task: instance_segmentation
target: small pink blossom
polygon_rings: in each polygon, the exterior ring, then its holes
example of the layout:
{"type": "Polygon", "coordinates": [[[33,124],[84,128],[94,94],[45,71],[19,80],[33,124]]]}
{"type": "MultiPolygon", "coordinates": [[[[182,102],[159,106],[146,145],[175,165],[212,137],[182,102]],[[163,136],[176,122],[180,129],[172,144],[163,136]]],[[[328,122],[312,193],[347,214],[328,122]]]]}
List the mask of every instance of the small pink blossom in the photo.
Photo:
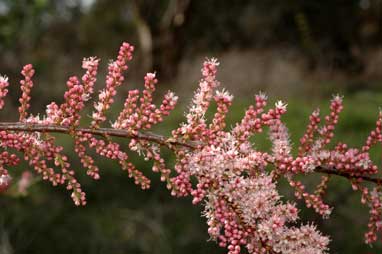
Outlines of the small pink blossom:
{"type": "Polygon", "coordinates": [[[12,178],[7,174],[4,174],[0,175],[0,193],[6,191],[9,187],[11,183],[12,178]]]}
{"type": "Polygon", "coordinates": [[[2,109],[3,108],[5,103],[4,104],[4,99],[8,93],[8,89],[7,88],[9,85],[8,81],[8,77],[0,75],[0,109],[2,109]]]}
{"type": "Polygon", "coordinates": [[[33,177],[30,171],[24,171],[22,174],[20,179],[17,184],[18,186],[18,192],[24,194],[24,196],[27,192],[27,188],[28,189],[32,182],[32,179],[33,177]]]}

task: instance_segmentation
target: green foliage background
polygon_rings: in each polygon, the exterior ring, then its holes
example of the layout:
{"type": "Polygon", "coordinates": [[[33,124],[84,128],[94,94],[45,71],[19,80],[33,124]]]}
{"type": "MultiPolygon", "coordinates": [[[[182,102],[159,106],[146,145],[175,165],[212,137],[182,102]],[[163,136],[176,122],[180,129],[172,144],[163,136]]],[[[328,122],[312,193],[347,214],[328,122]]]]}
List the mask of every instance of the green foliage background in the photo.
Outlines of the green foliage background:
{"type": "MultiPolygon", "coordinates": [[[[120,43],[126,39],[137,46],[136,60],[129,72],[128,87],[122,87],[116,105],[110,113],[111,120],[122,107],[124,96],[131,83],[140,84],[146,68],[157,71],[160,78],[159,95],[169,88],[181,94],[181,104],[156,131],[166,135],[181,122],[193,90],[197,88],[197,79],[191,80],[195,85],[191,87],[180,86],[186,76],[178,77],[181,62],[196,55],[219,55],[231,50],[275,50],[287,48],[298,54],[304,62],[306,77],[330,67],[330,78],[312,78],[314,84],[308,89],[301,87],[302,95],[274,97],[270,100],[284,99],[288,102],[288,112],[284,118],[290,131],[292,140],[295,145],[303,133],[310,113],[318,106],[326,113],[332,93],[345,94],[345,110],[341,115],[335,141],[342,141],[354,146],[362,145],[369,131],[373,129],[382,100],[381,75],[367,76],[368,59],[364,52],[378,52],[381,38],[381,0],[325,1],[272,0],[204,1],[190,1],[180,16],[171,16],[170,23],[163,21],[171,4],[183,4],[188,1],[68,0],[0,0],[0,73],[9,75],[12,82],[7,107],[1,114],[2,121],[15,120],[19,93],[17,82],[21,65],[31,62],[37,68],[36,85],[32,93],[33,113],[42,112],[43,106],[53,100],[60,102],[65,89],[64,80],[70,75],[80,75],[80,58],[95,54],[103,59],[98,88],[102,87],[107,60],[113,57],[120,43]],[[154,43],[151,53],[143,53],[138,31],[143,23],[148,27],[154,43]],[[153,58],[151,63],[144,63],[148,56],[153,58]]],[[[101,179],[96,182],[87,177],[72,149],[72,142],[63,136],[58,136],[59,142],[67,147],[67,152],[87,193],[88,205],[80,209],[73,205],[67,191],[62,187],[55,188],[39,179],[29,190],[27,196],[4,195],[0,195],[0,254],[97,253],[135,254],[146,253],[225,253],[214,242],[208,241],[207,228],[200,208],[191,204],[190,198],[177,199],[172,197],[150,168],[150,164],[135,155],[131,156],[136,166],[152,179],[152,189],[141,191],[114,162],[102,159],[96,160],[101,170],[101,179]]],[[[326,200],[335,207],[331,220],[323,220],[299,203],[304,221],[315,221],[323,232],[332,236],[331,253],[380,253],[382,246],[379,242],[371,248],[362,242],[368,219],[368,209],[360,204],[360,195],[352,191],[348,183],[334,177],[326,200]]],[[[252,94],[238,93],[228,118],[229,126],[240,120],[246,107],[253,102],[252,95],[258,92],[255,87],[252,94]]],[[[260,149],[269,149],[270,145],[265,134],[254,136],[254,145],[260,149]]],[[[292,190],[282,181],[278,187],[286,199],[293,199],[292,190]]],[[[15,180],[28,166],[23,164],[10,171],[15,180]]],[[[381,148],[375,148],[372,155],[377,164],[381,164],[381,148]]],[[[169,151],[165,151],[166,163],[171,166],[174,159],[169,151]]],[[[305,180],[311,187],[317,180],[308,176],[305,180]]],[[[233,84],[238,87],[252,85],[250,80],[246,84],[233,84]]],[[[240,75],[240,70],[232,75],[240,75]]]]}

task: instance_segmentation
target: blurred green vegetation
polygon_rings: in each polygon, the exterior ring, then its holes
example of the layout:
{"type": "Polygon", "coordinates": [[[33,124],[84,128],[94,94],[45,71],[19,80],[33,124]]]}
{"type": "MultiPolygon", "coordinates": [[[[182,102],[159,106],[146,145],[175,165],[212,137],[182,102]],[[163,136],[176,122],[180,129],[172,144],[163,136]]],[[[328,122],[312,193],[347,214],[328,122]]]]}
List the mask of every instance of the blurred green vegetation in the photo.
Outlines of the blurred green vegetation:
{"type": "Polygon", "coordinates": [[[312,1],[287,0],[283,1],[267,0],[239,0],[234,3],[216,0],[204,1],[176,0],[49,0],[0,0],[0,69],[12,77],[16,75],[20,65],[30,62],[42,68],[51,70],[41,81],[54,84],[62,74],[62,67],[69,72],[75,71],[72,64],[87,55],[96,55],[109,58],[124,39],[136,45],[139,52],[139,73],[150,70],[157,70],[163,79],[172,80],[177,76],[180,64],[184,58],[207,52],[223,52],[234,49],[282,49],[295,50],[306,62],[306,68],[310,70],[325,68],[352,76],[368,73],[370,51],[379,50],[382,37],[381,26],[381,16],[382,4],[380,0],[312,1]]]}

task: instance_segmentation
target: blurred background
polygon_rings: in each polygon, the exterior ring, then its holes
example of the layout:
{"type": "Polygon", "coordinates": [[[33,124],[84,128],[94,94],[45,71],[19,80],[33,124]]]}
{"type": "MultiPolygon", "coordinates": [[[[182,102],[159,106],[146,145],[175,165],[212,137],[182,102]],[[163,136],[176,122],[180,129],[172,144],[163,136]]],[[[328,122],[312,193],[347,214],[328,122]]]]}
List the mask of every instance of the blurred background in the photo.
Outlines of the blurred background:
{"type": "MultiPolygon", "coordinates": [[[[345,108],[336,131],[336,139],[359,147],[373,127],[382,101],[382,0],[331,0],[311,1],[289,0],[239,0],[233,1],[203,0],[0,0],[0,73],[8,76],[11,82],[9,98],[1,115],[3,120],[15,120],[18,105],[20,70],[24,64],[33,63],[36,69],[35,84],[32,94],[32,113],[43,112],[45,105],[53,100],[61,102],[66,87],[65,82],[70,75],[82,75],[81,62],[83,57],[96,56],[102,58],[97,88],[102,88],[108,61],[114,58],[122,41],[128,41],[136,46],[134,59],[128,72],[126,84],[120,88],[119,98],[110,115],[111,119],[118,113],[128,89],[142,87],[144,73],[155,70],[159,78],[158,98],[169,88],[179,95],[181,104],[165,123],[157,128],[157,132],[167,134],[183,120],[183,114],[197,85],[203,60],[207,57],[216,57],[221,61],[218,77],[221,82],[236,98],[228,119],[230,127],[243,116],[244,110],[253,100],[253,95],[261,91],[266,92],[273,102],[280,99],[288,101],[289,111],[285,118],[291,133],[291,139],[297,145],[311,112],[318,106],[326,113],[332,94],[345,95],[345,108]]],[[[135,164],[153,179],[152,189],[142,192],[112,161],[98,160],[101,170],[101,180],[96,183],[85,176],[76,156],[70,149],[72,144],[64,137],[58,136],[60,142],[68,147],[67,152],[87,193],[88,205],[83,208],[74,207],[67,191],[63,187],[54,188],[33,175],[34,183],[25,193],[19,193],[15,186],[5,195],[0,196],[0,254],[37,253],[114,253],[118,254],[161,253],[225,253],[208,239],[207,228],[199,207],[192,206],[189,198],[177,199],[171,197],[165,187],[150,170],[150,165],[133,156],[135,164]]],[[[363,236],[368,222],[368,209],[360,204],[360,195],[352,191],[347,182],[336,178],[330,184],[331,191],[327,196],[327,202],[335,208],[330,220],[323,220],[300,204],[303,221],[314,221],[324,233],[332,235],[331,253],[382,253],[381,243],[370,246],[364,245],[363,236]]],[[[254,142],[260,149],[270,149],[266,136],[259,136],[254,142]]],[[[280,192],[288,199],[293,199],[292,190],[280,182],[280,192]]],[[[28,166],[24,164],[10,172],[16,181],[28,166]]],[[[381,149],[373,149],[373,159],[381,165],[381,149]]],[[[170,167],[174,161],[169,152],[165,156],[170,167]]],[[[317,180],[306,178],[306,184],[312,184],[317,180]]]]}

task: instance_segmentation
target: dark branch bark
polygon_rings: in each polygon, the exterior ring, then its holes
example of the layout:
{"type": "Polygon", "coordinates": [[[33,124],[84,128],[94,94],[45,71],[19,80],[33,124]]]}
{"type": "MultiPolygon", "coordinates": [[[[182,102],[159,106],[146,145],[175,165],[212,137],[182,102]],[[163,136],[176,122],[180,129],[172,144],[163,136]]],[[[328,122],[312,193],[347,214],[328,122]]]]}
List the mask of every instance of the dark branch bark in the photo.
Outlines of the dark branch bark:
{"type": "MultiPolygon", "coordinates": [[[[94,134],[93,135],[106,137],[107,136],[116,137],[135,138],[135,139],[151,141],[161,145],[168,146],[181,146],[193,149],[197,149],[197,142],[183,142],[163,136],[152,133],[146,132],[138,132],[136,135],[126,130],[107,128],[100,128],[96,129],[86,128],[77,128],[73,131],[79,132],[86,133],[94,134]]],[[[70,134],[73,130],[69,127],[54,125],[32,124],[25,123],[19,122],[2,122],[0,125],[0,130],[11,131],[36,132],[40,132],[61,133],[70,134]]]]}
{"type": "MultiPolygon", "coordinates": [[[[103,136],[132,138],[141,140],[145,140],[157,143],[157,144],[169,147],[174,146],[179,146],[186,147],[193,150],[197,148],[198,144],[197,142],[184,142],[153,133],[145,132],[138,132],[136,135],[126,130],[107,128],[100,128],[96,129],[86,128],[76,128],[74,131],[78,132],[87,133],[98,136],[103,136]]],[[[73,130],[69,127],[59,126],[54,125],[32,124],[25,123],[19,122],[2,122],[0,125],[0,131],[9,131],[32,132],[40,132],[61,133],[70,134],[73,130]]],[[[315,173],[316,172],[344,177],[348,179],[361,179],[364,181],[371,182],[382,186],[382,178],[377,178],[368,176],[356,175],[351,174],[346,172],[342,172],[335,169],[322,166],[320,166],[315,169],[315,173]]]]}
{"type": "Polygon", "coordinates": [[[354,178],[355,179],[361,179],[364,181],[376,183],[376,184],[381,185],[382,183],[382,178],[376,178],[368,176],[366,176],[354,175],[346,172],[342,172],[335,169],[328,168],[326,167],[320,166],[315,169],[315,172],[317,172],[334,175],[341,176],[350,179],[354,178]]]}

